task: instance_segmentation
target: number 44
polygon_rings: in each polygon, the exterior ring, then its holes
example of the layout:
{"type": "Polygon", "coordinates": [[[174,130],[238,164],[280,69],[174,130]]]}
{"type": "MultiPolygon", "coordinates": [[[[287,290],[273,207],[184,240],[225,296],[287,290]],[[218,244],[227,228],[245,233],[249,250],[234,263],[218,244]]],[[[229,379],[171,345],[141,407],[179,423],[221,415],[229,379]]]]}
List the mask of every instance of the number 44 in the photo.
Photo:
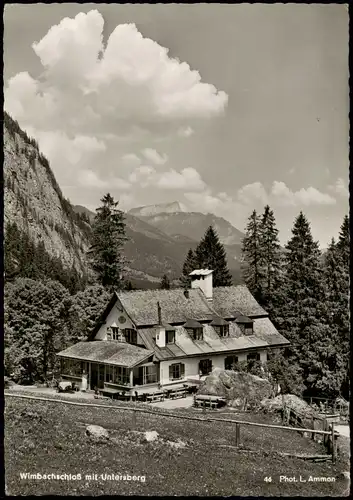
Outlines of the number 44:
{"type": "Polygon", "coordinates": [[[265,477],[264,480],[266,482],[272,482],[272,478],[270,475],[269,477],[265,477]]]}

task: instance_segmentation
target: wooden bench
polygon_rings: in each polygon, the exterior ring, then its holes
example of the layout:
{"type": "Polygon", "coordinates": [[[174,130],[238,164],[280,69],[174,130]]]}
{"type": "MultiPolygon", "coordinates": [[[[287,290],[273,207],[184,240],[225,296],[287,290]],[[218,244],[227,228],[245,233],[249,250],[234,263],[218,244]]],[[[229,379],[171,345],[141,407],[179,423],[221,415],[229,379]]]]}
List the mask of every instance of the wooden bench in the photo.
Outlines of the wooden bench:
{"type": "Polygon", "coordinates": [[[198,396],[194,396],[194,407],[198,407],[200,406],[206,408],[210,408],[214,409],[224,405],[227,403],[226,402],[225,398],[216,396],[200,395],[198,396]]]}
{"type": "Polygon", "coordinates": [[[184,397],[185,398],[187,394],[187,390],[184,388],[180,389],[171,390],[169,393],[169,398],[172,399],[176,399],[182,397],[184,397]]]}
{"type": "Polygon", "coordinates": [[[165,395],[165,393],[163,392],[156,392],[154,393],[148,394],[146,399],[147,399],[148,402],[151,403],[155,401],[164,401],[165,395]]]}
{"type": "Polygon", "coordinates": [[[114,395],[115,397],[119,394],[119,390],[111,388],[101,388],[100,390],[99,388],[99,393],[104,396],[105,395],[106,395],[112,399],[114,399],[114,395]]]}

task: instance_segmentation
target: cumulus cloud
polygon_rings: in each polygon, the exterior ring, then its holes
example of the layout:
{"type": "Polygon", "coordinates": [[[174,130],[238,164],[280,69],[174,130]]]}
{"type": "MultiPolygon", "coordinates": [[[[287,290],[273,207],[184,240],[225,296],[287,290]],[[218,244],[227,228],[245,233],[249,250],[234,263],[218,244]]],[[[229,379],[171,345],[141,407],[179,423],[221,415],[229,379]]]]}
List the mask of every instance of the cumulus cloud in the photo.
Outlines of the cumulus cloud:
{"type": "Polygon", "coordinates": [[[57,25],[52,27],[44,37],[32,46],[44,69],[42,80],[35,80],[27,73],[21,73],[9,80],[5,95],[5,104],[8,111],[18,119],[30,119],[36,126],[39,120],[38,104],[49,114],[66,108],[66,115],[72,114],[71,120],[76,116],[81,125],[83,120],[77,110],[87,107],[86,114],[91,112],[91,126],[101,126],[104,120],[108,122],[131,119],[134,124],[139,121],[166,121],[190,118],[200,118],[213,116],[223,112],[227,104],[228,97],[226,93],[218,90],[211,84],[202,82],[199,72],[190,68],[188,64],[168,56],[169,50],[141,34],[135,24],[122,24],[117,26],[111,34],[105,48],[103,44],[103,33],[104,21],[102,15],[95,9],[86,14],[80,13],[73,19],[65,18],[57,25]],[[68,103],[73,107],[67,110],[68,103]],[[94,118],[97,113],[96,124],[94,118]]]}
{"type": "Polygon", "coordinates": [[[106,190],[113,189],[124,190],[130,188],[131,184],[125,180],[120,178],[116,177],[109,179],[101,179],[94,171],[86,169],[88,170],[81,170],[78,174],[78,180],[81,185],[89,188],[108,189],[106,190]]]}
{"type": "Polygon", "coordinates": [[[155,149],[149,148],[145,148],[142,152],[143,156],[148,160],[157,165],[162,165],[166,163],[168,159],[168,157],[166,154],[162,155],[158,153],[155,149]]]}
{"type": "Polygon", "coordinates": [[[186,137],[193,132],[188,122],[221,115],[227,106],[228,98],[226,93],[203,81],[199,72],[184,62],[169,56],[169,50],[141,34],[135,24],[121,24],[115,27],[104,45],[103,40],[104,19],[96,9],[86,13],[81,13],[73,18],[64,18],[56,25],[51,27],[41,40],[34,41],[32,48],[42,66],[40,76],[31,75],[27,72],[20,72],[8,80],[4,93],[5,108],[38,142],[40,147],[48,158],[60,184],[74,186],[74,179],[69,177],[75,167],[75,178],[94,185],[94,178],[87,171],[95,172],[99,179],[129,176],[133,169],[143,164],[164,165],[169,158],[151,147],[140,151],[143,144],[156,142],[165,135],[178,135],[181,129],[186,137]],[[97,153],[102,161],[97,161],[97,153]],[[82,176],[78,175],[82,168],[82,176]]]}
{"type": "Polygon", "coordinates": [[[340,196],[344,197],[348,197],[349,195],[349,191],[344,180],[342,178],[338,178],[334,185],[330,185],[329,187],[330,191],[331,191],[340,196]]]}
{"type": "Polygon", "coordinates": [[[133,166],[140,165],[141,161],[139,157],[136,154],[132,153],[127,153],[122,156],[121,159],[123,163],[129,166],[133,166]]]}
{"type": "Polygon", "coordinates": [[[205,184],[200,175],[195,169],[191,167],[187,167],[178,172],[173,169],[170,170],[161,174],[156,184],[161,188],[167,189],[188,190],[194,190],[196,191],[204,189],[206,185],[205,184]]]}
{"type": "Polygon", "coordinates": [[[187,127],[180,127],[178,130],[178,135],[182,137],[189,137],[194,134],[194,130],[189,126],[185,126],[187,127]]]}
{"type": "Polygon", "coordinates": [[[268,196],[263,186],[260,182],[256,182],[251,184],[246,185],[239,189],[237,195],[240,202],[247,204],[251,204],[255,201],[259,201],[264,204],[267,204],[268,196]]]}
{"type": "Polygon", "coordinates": [[[238,190],[237,195],[238,201],[247,205],[252,205],[256,206],[269,204],[278,207],[295,206],[299,207],[303,206],[332,205],[336,203],[336,199],[326,193],[323,193],[313,187],[303,188],[297,191],[292,191],[283,181],[274,181],[269,191],[266,191],[265,187],[259,182],[252,183],[244,186],[238,190]]]}
{"type": "Polygon", "coordinates": [[[129,176],[129,181],[132,183],[141,187],[145,187],[152,186],[158,189],[182,191],[189,190],[199,191],[205,189],[206,185],[197,170],[191,167],[184,168],[179,172],[174,169],[162,172],[158,172],[154,167],[147,165],[140,165],[131,172],[129,176]]]}
{"type": "Polygon", "coordinates": [[[270,199],[278,206],[303,206],[326,205],[332,205],[336,203],[336,199],[326,193],[323,193],[313,187],[303,188],[297,191],[293,191],[288,188],[284,182],[274,181],[272,186],[270,199]]]}
{"type": "Polygon", "coordinates": [[[142,165],[138,167],[129,175],[129,181],[135,184],[137,183],[142,187],[146,187],[154,183],[156,173],[157,173],[155,169],[153,167],[146,165],[142,165]]]}

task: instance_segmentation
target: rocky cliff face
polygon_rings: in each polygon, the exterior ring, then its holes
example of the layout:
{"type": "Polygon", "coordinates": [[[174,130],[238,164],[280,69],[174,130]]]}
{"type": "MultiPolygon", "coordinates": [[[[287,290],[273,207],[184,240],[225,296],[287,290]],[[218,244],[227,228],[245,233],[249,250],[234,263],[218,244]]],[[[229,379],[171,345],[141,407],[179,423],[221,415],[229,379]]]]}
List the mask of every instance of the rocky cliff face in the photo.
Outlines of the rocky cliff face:
{"type": "Polygon", "coordinates": [[[15,222],[20,230],[27,233],[35,243],[43,242],[46,250],[51,257],[59,257],[64,267],[69,268],[73,266],[80,272],[85,269],[86,255],[90,230],[89,225],[82,221],[79,215],[74,212],[69,202],[64,198],[46,159],[40,152],[35,141],[28,137],[11,117],[5,113],[4,124],[4,226],[6,239],[6,224],[15,222]]]}

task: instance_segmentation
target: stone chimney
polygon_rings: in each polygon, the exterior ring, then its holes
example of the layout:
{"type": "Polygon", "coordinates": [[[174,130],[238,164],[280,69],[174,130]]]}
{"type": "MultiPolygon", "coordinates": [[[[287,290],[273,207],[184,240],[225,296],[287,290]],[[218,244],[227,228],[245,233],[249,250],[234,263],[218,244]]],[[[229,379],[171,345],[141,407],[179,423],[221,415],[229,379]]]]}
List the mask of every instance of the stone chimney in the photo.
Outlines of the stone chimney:
{"type": "Polygon", "coordinates": [[[208,301],[213,301],[213,275],[212,277],[213,270],[203,269],[193,270],[190,274],[191,280],[191,288],[200,288],[203,292],[205,296],[208,301]]]}
{"type": "Polygon", "coordinates": [[[166,332],[165,328],[162,323],[162,318],[161,307],[159,302],[157,302],[158,320],[158,325],[155,326],[156,330],[156,345],[161,348],[166,346],[166,332]]]}

